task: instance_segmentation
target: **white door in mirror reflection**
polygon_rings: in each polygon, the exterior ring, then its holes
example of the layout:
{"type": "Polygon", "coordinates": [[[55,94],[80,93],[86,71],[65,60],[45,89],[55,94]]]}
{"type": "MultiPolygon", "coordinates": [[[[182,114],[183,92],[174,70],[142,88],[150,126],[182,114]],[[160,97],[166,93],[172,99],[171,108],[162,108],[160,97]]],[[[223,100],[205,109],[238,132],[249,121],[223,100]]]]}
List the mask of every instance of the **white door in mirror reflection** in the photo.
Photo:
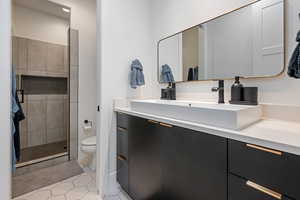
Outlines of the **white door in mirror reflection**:
{"type": "Polygon", "coordinates": [[[254,17],[257,19],[254,21],[262,22],[256,24],[255,31],[253,39],[254,50],[253,61],[253,75],[258,76],[275,75],[282,70],[282,68],[284,65],[284,15],[283,11],[284,9],[283,0],[265,0],[253,5],[254,17]]]}
{"type": "Polygon", "coordinates": [[[223,79],[235,78],[235,76],[248,77],[256,77],[273,76],[279,74],[284,68],[284,0],[262,0],[242,8],[230,13],[184,31],[168,38],[164,39],[159,42],[158,62],[159,80],[162,82],[160,78],[161,66],[166,64],[170,66],[176,82],[196,80],[223,79]]]}

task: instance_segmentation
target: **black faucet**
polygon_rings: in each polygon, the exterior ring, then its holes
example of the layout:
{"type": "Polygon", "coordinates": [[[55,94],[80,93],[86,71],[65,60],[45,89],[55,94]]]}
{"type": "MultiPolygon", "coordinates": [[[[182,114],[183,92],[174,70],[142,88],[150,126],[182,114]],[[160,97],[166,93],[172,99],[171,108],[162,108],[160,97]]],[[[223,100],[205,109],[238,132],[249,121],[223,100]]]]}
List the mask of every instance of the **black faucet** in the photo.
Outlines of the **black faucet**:
{"type": "Polygon", "coordinates": [[[171,81],[166,89],[162,89],[161,95],[161,99],[166,100],[176,100],[176,85],[175,83],[171,83],[171,81]]]}
{"type": "Polygon", "coordinates": [[[218,90],[219,94],[218,104],[219,102],[219,104],[223,104],[225,103],[224,98],[224,80],[219,80],[218,83],[219,84],[218,87],[213,87],[212,90],[213,92],[217,92],[218,90]]]}

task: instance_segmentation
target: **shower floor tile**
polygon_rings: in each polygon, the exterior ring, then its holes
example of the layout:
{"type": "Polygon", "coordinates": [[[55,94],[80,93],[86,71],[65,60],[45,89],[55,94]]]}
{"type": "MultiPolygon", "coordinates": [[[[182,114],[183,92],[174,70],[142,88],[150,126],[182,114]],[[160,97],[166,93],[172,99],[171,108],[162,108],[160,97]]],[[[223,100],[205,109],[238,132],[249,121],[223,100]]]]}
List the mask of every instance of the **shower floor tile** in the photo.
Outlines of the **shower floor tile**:
{"type": "Polygon", "coordinates": [[[67,152],[67,141],[60,141],[62,142],[58,142],[47,144],[31,147],[26,148],[21,150],[21,158],[18,164],[27,162],[38,159],[51,156],[62,153],[67,152]]]}

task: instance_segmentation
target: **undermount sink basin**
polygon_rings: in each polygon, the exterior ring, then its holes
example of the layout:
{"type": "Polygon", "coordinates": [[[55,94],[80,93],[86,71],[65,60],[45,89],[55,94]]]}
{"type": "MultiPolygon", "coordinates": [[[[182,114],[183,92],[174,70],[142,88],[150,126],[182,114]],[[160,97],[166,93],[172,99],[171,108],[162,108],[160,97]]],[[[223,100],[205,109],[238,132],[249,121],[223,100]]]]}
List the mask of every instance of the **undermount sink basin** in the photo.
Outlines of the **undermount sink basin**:
{"type": "Polygon", "coordinates": [[[182,101],[178,100],[174,101],[168,100],[131,100],[130,104],[133,111],[139,112],[166,117],[178,120],[182,120],[192,122],[213,126],[230,129],[237,130],[241,129],[250,125],[260,120],[262,116],[262,111],[261,106],[248,106],[242,105],[220,104],[208,102],[188,101],[182,101]]]}

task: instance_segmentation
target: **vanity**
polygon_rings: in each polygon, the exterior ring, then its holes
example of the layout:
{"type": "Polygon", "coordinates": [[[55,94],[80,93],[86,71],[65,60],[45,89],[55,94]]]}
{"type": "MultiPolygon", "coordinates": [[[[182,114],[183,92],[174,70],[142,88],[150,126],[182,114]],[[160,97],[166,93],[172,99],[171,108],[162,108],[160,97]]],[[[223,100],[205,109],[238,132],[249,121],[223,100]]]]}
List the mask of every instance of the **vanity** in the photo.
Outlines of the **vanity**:
{"type": "MultiPolygon", "coordinates": [[[[239,81],[239,77],[248,78],[270,78],[280,75],[285,71],[284,14],[285,0],[260,0],[163,39],[158,42],[157,79],[160,84],[170,84],[166,89],[162,89],[161,99],[131,100],[126,103],[115,103],[115,109],[117,120],[117,180],[125,192],[134,200],[294,200],[300,200],[300,121],[284,121],[290,117],[272,118],[266,117],[266,105],[258,105],[258,87],[244,87],[239,81]],[[219,81],[219,87],[212,90],[219,92],[219,103],[185,100],[175,100],[176,90],[175,83],[206,80],[219,81]],[[237,77],[231,89],[231,103],[236,103],[241,105],[233,105],[224,103],[224,80],[230,80],[237,77]]],[[[281,108],[281,112],[278,116],[285,112],[286,108],[281,108]]],[[[294,118],[298,118],[300,114],[294,114],[294,118]]]]}
{"type": "Polygon", "coordinates": [[[255,106],[248,110],[248,106],[228,105],[230,104],[220,105],[220,112],[231,112],[237,110],[251,113],[255,110],[256,116],[252,117],[252,122],[248,121],[245,127],[236,127],[226,128],[215,125],[180,119],[179,113],[183,113],[182,109],[194,109],[207,109],[205,114],[208,115],[215,110],[218,104],[192,101],[174,101],[148,100],[131,100],[128,106],[116,106],[117,118],[117,179],[123,190],[127,192],[133,200],[154,199],[181,199],[238,200],[242,199],[247,200],[259,199],[264,200],[289,199],[300,199],[299,183],[300,177],[300,134],[290,130],[300,128],[298,123],[287,123],[274,120],[262,119],[260,114],[261,106],[255,106]],[[177,111],[172,117],[168,110],[168,106],[177,111]],[[155,106],[166,107],[155,110],[155,106]],[[287,130],[284,136],[282,130],[287,130]],[[275,129],[281,125],[282,129],[275,129]],[[291,140],[295,141],[292,145],[291,140]],[[181,109],[177,107],[185,107],[181,109]]]}

